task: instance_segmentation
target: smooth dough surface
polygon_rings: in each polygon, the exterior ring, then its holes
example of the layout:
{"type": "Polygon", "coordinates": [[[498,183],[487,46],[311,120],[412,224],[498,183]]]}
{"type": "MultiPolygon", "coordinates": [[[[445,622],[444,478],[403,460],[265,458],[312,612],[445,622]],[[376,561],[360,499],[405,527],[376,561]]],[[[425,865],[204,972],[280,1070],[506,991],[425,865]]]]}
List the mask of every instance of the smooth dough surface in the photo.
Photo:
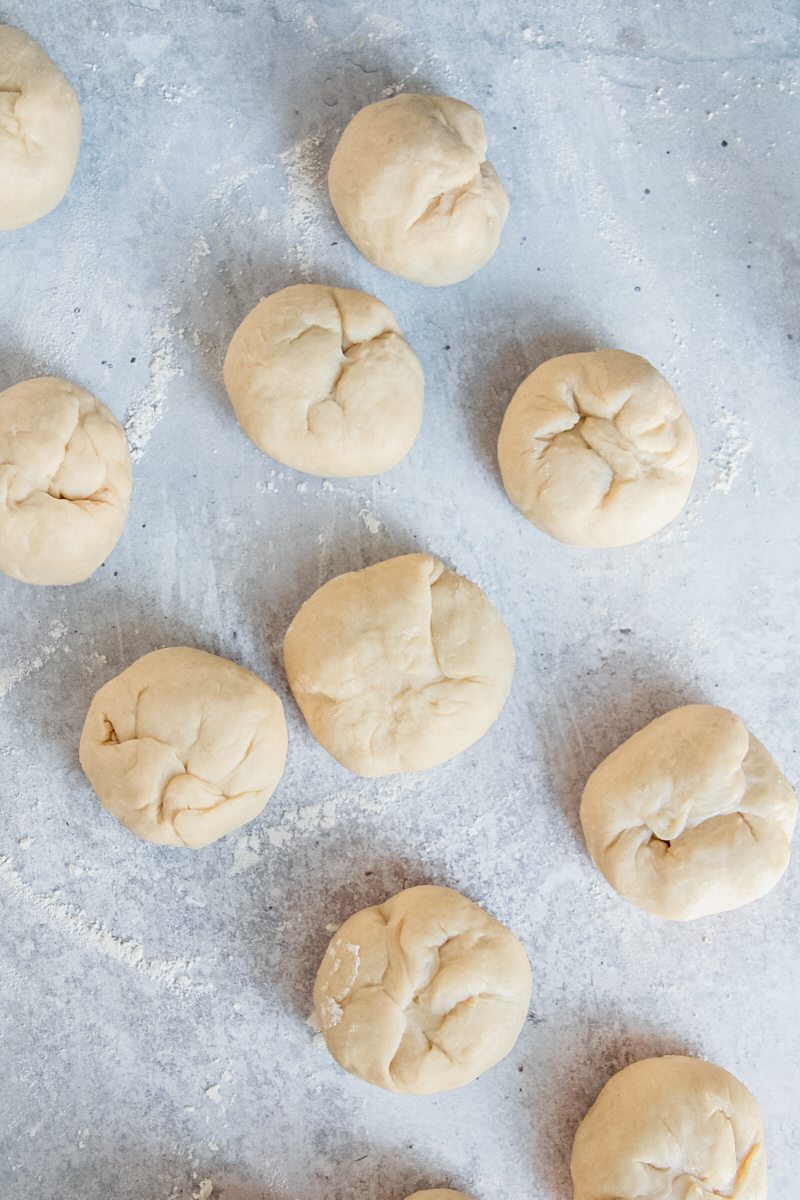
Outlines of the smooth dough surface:
{"type": "Polygon", "coordinates": [[[716,706],[697,704],[673,709],[647,725],[616,749],[591,775],[583,793],[580,816],[590,855],[611,886],[632,903],[652,913],[675,920],[687,920],[733,909],[765,895],[779,880],[788,864],[797,808],[796,797],[769,753],[734,713],[716,706]]]}
{"type": "Polygon", "coordinates": [[[285,665],[291,689],[314,737],[343,765],[363,777],[426,769],[447,761],[479,739],[497,719],[510,689],[514,665],[512,641],[500,616],[477,585],[450,571],[429,554],[414,554],[393,558],[332,579],[306,600],[288,629],[284,644],[285,665]]]}
{"type": "Polygon", "coordinates": [[[78,157],[81,132],[81,113],[75,93],[60,71],[39,46],[22,31],[7,25],[0,25],[0,230],[13,230],[29,224],[50,212],[60,203],[73,177],[78,157]]]}
{"type": "Polygon", "coordinates": [[[59,378],[44,377],[22,382],[0,393],[0,571],[22,582],[45,585],[77,584],[98,568],[120,539],[129,509],[131,489],[131,461],[124,430],[109,410],[88,392],[59,378]]]}
{"type": "Polygon", "coordinates": [[[425,285],[438,286],[460,282],[481,268],[496,251],[508,210],[508,199],[502,183],[486,157],[487,143],[483,122],[478,112],[466,103],[443,96],[404,93],[364,107],[347,125],[332,157],[329,172],[329,189],[333,207],[348,236],[372,263],[393,274],[425,285]]]}
{"type": "Polygon", "coordinates": [[[693,429],[675,394],[663,376],[646,359],[617,349],[559,356],[544,363],[522,382],[508,406],[499,436],[498,455],[504,486],[513,504],[537,527],[564,543],[586,547],[616,547],[644,540],[674,519],[686,504],[697,467],[697,450],[693,429]]]}
{"type": "Polygon", "coordinates": [[[530,963],[521,944],[509,929],[461,894],[446,887],[422,886],[403,890],[385,903],[356,912],[334,935],[320,966],[314,989],[315,1017],[332,1055],[343,1068],[370,1083],[391,1091],[424,1096],[464,1086],[505,1057],[514,1045],[526,1019],[532,990],[530,963]]]}
{"type": "Polygon", "coordinates": [[[262,451],[292,468],[322,476],[357,477],[389,471],[409,452],[421,425],[425,379],[419,361],[403,337],[391,311],[378,300],[362,291],[303,284],[284,289],[262,300],[234,333],[224,364],[225,385],[241,427],[262,451]]]}
{"type": "Polygon", "coordinates": [[[741,1082],[722,1068],[691,1057],[667,1056],[637,1061],[610,1078],[576,1132],[571,1161],[575,1200],[719,1200],[767,1200],[767,1166],[761,1115],[754,1098],[741,1082]]]}
{"type": "Polygon", "coordinates": [[[260,814],[282,775],[287,749],[287,734],[282,704],[276,693],[253,673],[224,658],[192,648],[174,647],[148,653],[102,687],[95,695],[86,718],[80,744],[80,763],[104,807],[131,831],[147,841],[163,845],[200,849],[260,814]]]}

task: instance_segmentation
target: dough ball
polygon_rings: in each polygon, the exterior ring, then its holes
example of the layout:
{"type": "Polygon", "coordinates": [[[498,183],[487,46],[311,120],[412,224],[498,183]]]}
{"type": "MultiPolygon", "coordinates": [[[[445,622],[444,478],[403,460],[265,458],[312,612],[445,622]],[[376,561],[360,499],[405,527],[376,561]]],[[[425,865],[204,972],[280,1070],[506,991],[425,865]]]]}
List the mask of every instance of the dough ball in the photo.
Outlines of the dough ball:
{"type": "Polygon", "coordinates": [[[657,370],[643,358],[617,349],[559,356],[540,365],[518,388],[503,419],[498,448],[500,470],[508,497],[529,521],[561,542],[586,547],[616,547],[644,540],[674,519],[686,505],[696,470],[698,452],[692,427],[671,387],[657,370]]]}
{"type": "Polygon", "coordinates": [[[124,430],[107,408],[85,390],[57,378],[44,377],[22,382],[0,393],[0,571],[22,582],[45,585],[75,584],[88,578],[103,562],[121,536],[129,508],[131,489],[131,461],[124,430]]]}
{"type": "Polygon", "coordinates": [[[584,789],[580,815],[589,853],[609,884],[630,902],[647,911],[674,920],[687,920],[737,908],[766,894],[786,871],[797,808],[795,796],[769,753],[732,712],[716,706],[697,704],[677,708],[659,717],[622,744],[594,770],[584,789]]]}
{"type": "Polygon", "coordinates": [[[714,1200],[717,1196],[740,1200],[767,1200],[767,1168],[761,1116],[755,1100],[743,1084],[722,1068],[691,1057],[669,1056],[638,1061],[610,1078],[577,1130],[570,1162],[576,1200],[714,1200]]]}
{"type": "Polygon", "coordinates": [[[406,1199],[408,1200],[472,1200],[465,1193],[459,1192],[449,1189],[434,1189],[419,1191],[406,1199]]]}
{"type": "Polygon", "coordinates": [[[134,834],[156,844],[201,849],[260,814],[282,776],[287,749],[287,734],[282,704],[275,692],[250,671],[226,659],[196,649],[181,647],[158,650],[142,657],[96,692],[86,718],[80,744],[80,763],[104,807],[134,834]]]}
{"type": "Polygon", "coordinates": [[[388,559],[365,569],[341,575],[326,583],[303,605],[287,631],[283,648],[289,685],[314,737],[345,767],[364,777],[427,769],[447,761],[482,737],[499,715],[511,686],[514,663],[513,645],[501,617],[476,585],[452,572],[430,555],[414,554],[388,559]]]}
{"type": "Polygon", "coordinates": [[[483,122],[478,112],[466,103],[443,96],[403,94],[364,107],[347,125],[332,157],[329,172],[329,187],[332,204],[345,231],[362,253],[377,266],[393,274],[426,285],[439,286],[461,282],[481,268],[495,253],[508,211],[508,199],[502,183],[486,157],[487,143],[483,122]]]}
{"type": "Polygon", "coordinates": [[[42,49],[22,31],[7,25],[0,25],[0,230],[12,230],[28,225],[48,213],[60,203],[72,179],[78,159],[81,131],[81,116],[78,101],[69,83],[42,49]]]}
{"type": "Polygon", "coordinates": [[[282,290],[261,301],[235,332],[224,363],[224,382],[241,427],[262,451],[292,468],[322,476],[355,477],[383,473],[397,464],[411,449],[422,421],[424,380],[420,363],[403,337],[391,311],[374,297],[359,291],[315,285],[296,285],[282,290]]]}
{"type": "Polygon", "coordinates": [[[510,930],[460,893],[445,887],[422,886],[404,890],[384,903],[357,912],[344,923],[332,939],[321,964],[314,989],[315,1017],[332,1055],[344,1069],[370,1083],[394,1092],[427,1095],[464,1086],[505,1057],[514,1046],[526,1019],[531,996],[531,970],[524,948],[510,930]]]}

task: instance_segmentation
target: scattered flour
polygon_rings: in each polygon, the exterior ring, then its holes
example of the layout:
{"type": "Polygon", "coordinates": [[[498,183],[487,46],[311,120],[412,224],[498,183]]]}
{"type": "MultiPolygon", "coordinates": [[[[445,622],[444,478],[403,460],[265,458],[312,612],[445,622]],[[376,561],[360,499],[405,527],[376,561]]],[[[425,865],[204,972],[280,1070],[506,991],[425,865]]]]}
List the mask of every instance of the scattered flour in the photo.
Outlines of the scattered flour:
{"type": "Polygon", "coordinates": [[[223,1099],[221,1093],[219,1083],[206,1088],[203,1093],[209,1101],[216,1105],[221,1105],[223,1099]]]}
{"type": "Polygon", "coordinates": [[[255,832],[239,837],[234,845],[232,865],[227,873],[232,876],[236,876],[254,866],[259,862],[260,856],[261,840],[255,832]]]}
{"type": "Polygon", "coordinates": [[[193,983],[186,974],[194,965],[191,961],[182,959],[170,960],[145,958],[142,945],[133,939],[119,937],[97,921],[92,921],[79,911],[63,903],[53,895],[38,893],[26,882],[6,857],[0,857],[0,887],[9,895],[16,898],[31,912],[42,918],[50,927],[73,937],[85,948],[130,967],[151,980],[171,990],[185,993],[206,990],[204,986],[193,983]]]}
{"type": "Polygon", "coordinates": [[[359,513],[360,517],[368,531],[374,536],[380,534],[383,528],[379,520],[366,508],[362,508],[359,513]]]}
{"type": "Polygon", "coordinates": [[[153,340],[150,364],[150,377],[146,390],[140,399],[132,404],[123,422],[128,439],[132,459],[137,462],[143,455],[145,448],[163,415],[168,387],[172,380],[182,373],[175,360],[174,335],[168,325],[154,327],[152,335],[153,340]]]}
{"type": "Polygon", "coordinates": [[[717,408],[721,437],[718,447],[713,452],[711,461],[715,472],[710,487],[725,494],[729,493],[742,470],[745,459],[752,449],[752,443],[739,416],[720,403],[717,408]]]}
{"type": "Polygon", "coordinates": [[[208,1179],[200,1181],[197,1188],[192,1194],[193,1200],[209,1200],[213,1192],[213,1185],[212,1181],[208,1179]]]}
{"type": "Polygon", "coordinates": [[[56,620],[51,623],[49,631],[49,640],[41,646],[31,655],[19,659],[10,666],[0,668],[0,702],[20,682],[43,667],[47,661],[56,651],[58,644],[68,632],[67,627],[60,621],[56,620]]]}
{"type": "Polygon", "coordinates": [[[286,172],[291,204],[287,215],[290,236],[294,235],[296,255],[299,271],[304,279],[311,280],[315,271],[315,252],[319,239],[319,224],[325,213],[322,198],[324,194],[323,161],[321,150],[322,136],[318,134],[311,134],[281,154],[280,159],[286,172]]]}

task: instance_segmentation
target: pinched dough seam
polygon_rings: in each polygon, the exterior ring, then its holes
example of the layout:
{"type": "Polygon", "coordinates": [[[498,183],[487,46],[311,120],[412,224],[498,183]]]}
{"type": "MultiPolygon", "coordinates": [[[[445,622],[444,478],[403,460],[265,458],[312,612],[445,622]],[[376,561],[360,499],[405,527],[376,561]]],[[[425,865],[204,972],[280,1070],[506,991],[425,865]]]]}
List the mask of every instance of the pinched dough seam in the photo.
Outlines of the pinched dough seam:
{"type": "Polygon", "coordinates": [[[464,182],[457,184],[434,195],[426,204],[418,216],[411,221],[406,230],[408,232],[435,216],[444,216],[449,220],[455,215],[460,201],[468,194],[478,196],[482,195],[484,190],[482,186],[484,175],[484,168],[488,165],[485,159],[479,165],[477,171],[464,182]],[[444,201],[448,202],[446,211],[442,211],[444,201]]]}
{"type": "Polygon", "coordinates": [[[98,451],[90,434],[86,433],[87,438],[91,444],[98,461],[104,463],[105,473],[102,484],[89,495],[65,497],[50,490],[53,478],[61,471],[66,461],[72,441],[79,431],[85,432],[84,419],[99,412],[99,408],[93,408],[84,413],[79,409],[76,422],[63,446],[60,461],[51,474],[47,488],[35,483],[15,461],[0,461],[0,468],[9,467],[19,477],[26,480],[31,486],[26,495],[8,504],[9,509],[21,508],[40,495],[46,495],[60,502],[79,505],[107,505],[113,502],[109,497],[111,490],[108,483],[109,463],[98,451]]]}

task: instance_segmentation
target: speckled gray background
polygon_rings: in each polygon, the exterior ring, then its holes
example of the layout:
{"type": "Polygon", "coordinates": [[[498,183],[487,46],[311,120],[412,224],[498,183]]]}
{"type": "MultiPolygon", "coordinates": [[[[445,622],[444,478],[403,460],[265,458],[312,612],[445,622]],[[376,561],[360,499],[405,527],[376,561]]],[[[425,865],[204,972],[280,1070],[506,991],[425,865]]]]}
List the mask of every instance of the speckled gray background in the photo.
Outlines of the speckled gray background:
{"type": "Polygon", "coordinates": [[[456,2],[304,3],[299,0],[0,0],[0,18],[25,27],[60,63],[81,96],[86,131],[76,179],[64,205],[33,228],[0,238],[0,387],[39,372],[63,374],[92,390],[127,422],[137,455],[132,515],[118,550],[87,585],[39,591],[0,579],[0,902],[2,906],[0,1045],[0,1192],[11,1200],[187,1200],[194,1194],[234,1200],[400,1200],[417,1187],[451,1184],[482,1200],[567,1200],[569,1143],[579,1118],[608,1074],[635,1057],[674,1049],[702,1054],[739,1074],[762,1103],[771,1157],[771,1197],[789,1200],[800,1171],[798,868],[768,898],[740,912],[679,927],[645,916],[613,895],[587,861],[575,816],[582,782],[601,757],[646,720],[681,700],[716,700],[738,710],[797,782],[799,412],[798,395],[798,7],[794,0],[456,2]],[[429,548],[482,585],[507,618],[519,655],[513,695],[496,727],[462,758],[425,775],[372,783],[352,777],[311,740],[288,696],[279,656],[282,633],[301,600],[331,574],[413,548],[429,548]],[[305,1025],[312,979],[332,923],[407,884],[428,880],[455,885],[508,922],[527,945],[536,977],[532,1016],[512,1056],[468,1089],[426,1100],[388,1096],[339,1072],[305,1025]],[[78,767],[76,746],[92,692],[142,652],[186,641],[252,666],[284,696],[291,730],[287,772],[267,811],[248,830],[196,855],[138,843],[100,809],[78,767]],[[690,507],[672,528],[638,548],[596,554],[564,548],[527,526],[503,497],[493,451],[502,410],[522,376],[551,353],[615,344],[649,356],[675,384],[697,428],[702,462],[690,507]],[[236,324],[261,295],[304,277],[367,288],[393,307],[427,371],[425,429],[409,459],[382,479],[331,484],[277,467],[239,433],[220,384],[221,355],[236,324]],[[321,185],[340,128],[359,106],[399,87],[448,91],[479,106],[513,206],[499,255],[473,280],[440,292],[386,277],[361,259],[337,228],[321,185]]]}

